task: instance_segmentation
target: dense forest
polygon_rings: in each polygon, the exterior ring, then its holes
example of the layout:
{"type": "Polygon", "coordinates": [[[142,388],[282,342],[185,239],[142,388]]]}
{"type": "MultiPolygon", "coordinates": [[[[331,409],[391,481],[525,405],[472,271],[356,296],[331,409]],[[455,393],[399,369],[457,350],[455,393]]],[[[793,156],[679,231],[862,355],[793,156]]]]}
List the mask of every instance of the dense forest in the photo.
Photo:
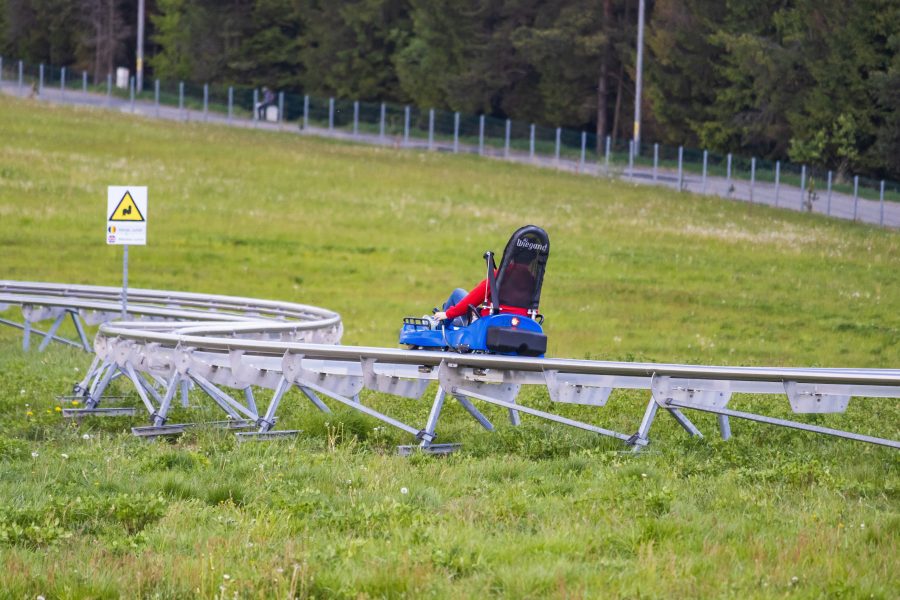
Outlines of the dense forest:
{"type": "MultiPolygon", "coordinates": [[[[147,22],[145,50],[149,78],[273,86],[280,90],[367,100],[386,100],[588,130],[622,139],[631,137],[635,92],[637,0],[211,0],[146,0],[147,22]]],[[[900,1],[884,0],[647,0],[642,137],[647,140],[809,163],[837,170],[900,179],[900,1]]],[[[0,0],[0,54],[8,58],[85,69],[100,81],[118,65],[134,65],[138,0],[0,0]]]]}

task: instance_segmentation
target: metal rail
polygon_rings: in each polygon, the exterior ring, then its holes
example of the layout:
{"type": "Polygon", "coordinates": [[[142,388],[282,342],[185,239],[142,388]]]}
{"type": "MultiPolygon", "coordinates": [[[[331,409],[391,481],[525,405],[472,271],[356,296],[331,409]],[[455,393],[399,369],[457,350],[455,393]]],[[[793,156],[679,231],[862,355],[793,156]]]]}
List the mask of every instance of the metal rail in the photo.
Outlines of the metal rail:
{"type": "MultiPolygon", "coordinates": [[[[423,450],[443,451],[448,445],[435,443],[440,415],[447,397],[457,401],[484,429],[493,430],[493,423],[475,407],[475,401],[505,408],[514,426],[524,414],[619,439],[638,449],[649,444],[649,432],[661,408],[691,436],[703,435],[683,411],[716,413],[720,435],[726,439],[732,435],[729,417],[733,417],[898,448],[900,443],[891,439],[845,431],[728,408],[734,394],[785,396],[794,414],[844,413],[852,397],[900,398],[900,369],[844,369],[711,366],[498,356],[337,345],[341,332],[340,317],[331,311],[310,306],[243,298],[145,290],[129,291],[129,321],[113,321],[121,315],[117,288],[0,281],[0,305],[22,305],[26,328],[39,320],[57,319],[45,336],[44,345],[54,338],[61,316],[91,314],[91,323],[102,323],[93,344],[97,357],[87,376],[74,389],[86,403],[79,415],[95,414],[111,380],[119,376],[132,383],[150,417],[151,426],[133,429],[140,436],[182,432],[188,424],[166,424],[172,403],[180,390],[185,406],[188,387],[200,388],[233,422],[255,425],[256,433],[243,432],[240,439],[269,439],[281,433],[274,429],[281,400],[294,387],[318,409],[329,413],[325,398],[359,411],[414,436],[423,450]],[[636,432],[619,432],[515,402],[522,385],[545,386],[554,405],[578,404],[602,408],[614,389],[649,389],[650,398],[636,432]],[[419,400],[433,381],[439,383],[426,423],[418,428],[364,405],[359,394],[364,389],[419,400]],[[272,389],[272,397],[264,412],[257,407],[253,389],[272,389]]],[[[890,436],[897,437],[897,423],[884,423],[890,436]]]]}

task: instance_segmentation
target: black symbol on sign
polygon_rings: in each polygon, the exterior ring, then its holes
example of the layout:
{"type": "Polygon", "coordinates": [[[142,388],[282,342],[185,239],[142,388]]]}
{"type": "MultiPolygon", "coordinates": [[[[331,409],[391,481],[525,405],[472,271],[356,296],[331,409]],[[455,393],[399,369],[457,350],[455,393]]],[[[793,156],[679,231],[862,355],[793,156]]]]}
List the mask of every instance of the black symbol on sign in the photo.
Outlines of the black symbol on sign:
{"type": "Polygon", "coordinates": [[[132,211],[132,207],[130,206],[127,207],[122,210],[123,215],[130,215],[132,211]]]}

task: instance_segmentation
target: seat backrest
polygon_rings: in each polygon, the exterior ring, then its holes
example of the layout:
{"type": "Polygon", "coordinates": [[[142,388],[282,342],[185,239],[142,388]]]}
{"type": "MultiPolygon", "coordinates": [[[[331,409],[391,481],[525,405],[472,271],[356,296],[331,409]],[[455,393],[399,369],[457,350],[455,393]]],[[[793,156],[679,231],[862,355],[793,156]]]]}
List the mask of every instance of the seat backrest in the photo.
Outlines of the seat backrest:
{"type": "Polygon", "coordinates": [[[512,306],[537,312],[539,305],[543,278],[549,256],[549,236],[540,226],[528,225],[517,230],[511,237],[507,244],[498,270],[496,282],[498,291],[498,301],[500,305],[512,306]]]}

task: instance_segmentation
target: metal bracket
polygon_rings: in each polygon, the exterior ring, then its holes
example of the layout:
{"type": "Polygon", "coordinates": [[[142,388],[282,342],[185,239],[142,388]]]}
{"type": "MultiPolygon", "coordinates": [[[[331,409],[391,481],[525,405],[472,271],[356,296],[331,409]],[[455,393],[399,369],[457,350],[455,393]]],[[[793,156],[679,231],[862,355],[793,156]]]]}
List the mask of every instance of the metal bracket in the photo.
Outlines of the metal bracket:
{"type": "Polygon", "coordinates": [[[835,413],[842,413],[846,411],[851,397],[848,386],[808,384],[791,381],[784,381],[784,387],[792,409],[794,413],[812,413],[816,414],[835,413]]]}
{"type": "Polygon", "coordinates": [[[362,358],[361,362],[364,384],[366,388],[393,395],[414,399],[420,399],[431,382],[427,379],[412,379],[402,378],[398,375],[387,375],[376,372],[376,360],[372,358],[362,358]]]}
{"type": "Polygon", "coordinates": [[[303,367],[303,355],[286,352],[282,361],[283,376],[290,382],[304,387],[319,388],[340,396],[352,398],[362,390],[364,384],[363,377],[348,375],[341,375],[312,371],[303,367]]]}
{"type": "Polygon", "coordinates": [[[79,409],[75,408],[69,409],[62,409],[62,416],[65,418],[78,418],[86,416],[96,416],[101,417],[116,416],[135,416],[137,410],[133,407],[110,407],[106,408],[87,408],[79,409]]]}
{"type": "Polygon", "coordinates": [[[446,362],[442,362],[438,370],[438,377],[442,388],[453,395],[460,395],[459,389],[466,389],[490,396],[506,403],[514,403],[520,388],[520,384],[500,383],[505,380],[504,372],[497,373],[492,379],[498,383],[487,383],[485,375],[474,373],[468,376],[457,367],[451,366],[446,362]]]}
{"type": "Polygon", "coordinates": [[[461,444],[457,443],[447,443],[445,444],[413,445],[402,445],[397,447],[399,456],[407,457],[419,452],[427,454],[442,455],[453,453],[461,448],[461,444]]]}
{"type": "MultiPolygon", "coordinates": [[[[672,417],[693,437],[704,437],[697,427],[677,408],[668,405],[673,401],[672,379],[667,376],[659,376],[654,374],[651,380],[651,388],[652,400],[660,407],[665,408],[672,417]]],[[[689,393],[689,390],[682,389],[680,393],[689,393]]],[[[642,437],[646,439],[646,432],[642,437]]],[[[678,389],[674,391],[678,394],[678,389]]]]}
{"type": "MultiPolygon", "coordinates": [[[[667,397],[677,403],[685,403],[713,408],[725,408],[731,399],[731,387],[728,381],[693,379],[675,379],[669,378],[668,383],[667,397]]],[[[660,384],[664,385],[661,380],[660,384]]]]}
{"type": "Polygon", "coordinates": [[[297,436],[302,430],[278,430],[276,431],[237,432],[236,437],[238,442],[259,441],[267,441],[292,438],[297,436]]]}
{"type": "Polygon", "coordinates": [[[464,389],[479,395],[490,397],[508,405],[510,423],[516,427],[520,424],[520,414],[514,403],[521,385],[505,382],[508,377],[508,371],[493,371],[489,373],[480,370],[462,369],[443,360],[437,372],[441,387],[452,395],[486,428],[492,429],[490,422],[477,411],[467,398],[468,394],[457,390],[464,389]]]}
{"type": "MultiPolygon", "coordinates": [[[[561,377],[558,370],[544,370],[544,376],[551,400],[555,402],[588,405],[601,407],[605,406],[612,391],[611,385],[607,386],[592,385],[579,382],[577,376],[570,375],[561,377]]],[[[609,376],[591,377],[591,382],[611,383],[613,378],[609,376]]]]}

